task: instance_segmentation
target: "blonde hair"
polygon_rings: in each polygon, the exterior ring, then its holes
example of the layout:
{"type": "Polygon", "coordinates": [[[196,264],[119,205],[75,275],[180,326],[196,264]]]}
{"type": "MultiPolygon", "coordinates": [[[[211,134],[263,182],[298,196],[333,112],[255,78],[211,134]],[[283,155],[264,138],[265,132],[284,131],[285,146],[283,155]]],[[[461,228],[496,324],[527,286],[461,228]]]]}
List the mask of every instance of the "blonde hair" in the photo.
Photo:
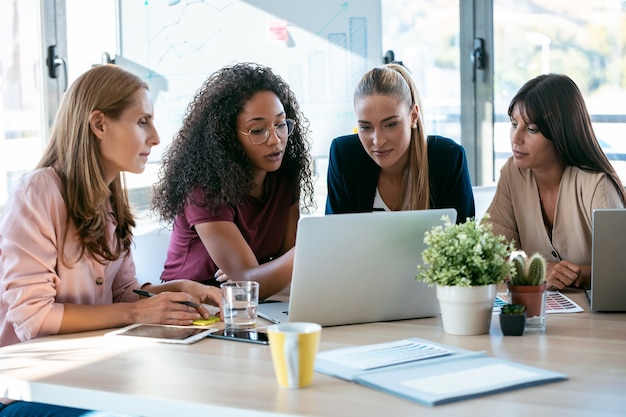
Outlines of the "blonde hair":
{"type": "Polygon", "coordinates": [[[141,88],[149,89],[147,84],[138,77],[115,65],[105,65],[92,68],[80,76],[65,94],[56,115],[51,131],[50,140],[37,168],[53,167],[62,181],[62,192],[67,208],[67,226],[59,249],[60,253],[59,258],[66,264],[62,251],[69,232],[69,224],[73,223],[82,246],[81,256],[85,251],[94,258],[100,260],[115,260],[128,251],[132,242],[132,228],[135,224],[124,185],[122,175],[118,175],[109,185],[105,179],[98,139],[90,128],[90,116],[93,111],[99,110],[113,120],[118,120],[124,111],[136,102],[135,93],[141,88]],[[113,248],[109,246],[106,231],[108,213],[105,205],[107,198],[111,199],[113,214],[117,222],[116,233],[117,242],[113,248]]]}
{"type": "Polygon", "coordinates": [[[374,95],[393,96],[399,101],[406,103],[407,107],[412,108],[417,104],[418,116],[415,126],[411,131],[411,141],[408,152],[408,160],[403,173],[403,185],[401,199],[400,210],[420,210],[430,208],[430,188],[427,143],[424,126],[421,98],[409,72],[404,66],[397,64],[387,64],[372,69],[363,76],[356,87],[354,95],[354,103],[363,98],[374,95]]]}

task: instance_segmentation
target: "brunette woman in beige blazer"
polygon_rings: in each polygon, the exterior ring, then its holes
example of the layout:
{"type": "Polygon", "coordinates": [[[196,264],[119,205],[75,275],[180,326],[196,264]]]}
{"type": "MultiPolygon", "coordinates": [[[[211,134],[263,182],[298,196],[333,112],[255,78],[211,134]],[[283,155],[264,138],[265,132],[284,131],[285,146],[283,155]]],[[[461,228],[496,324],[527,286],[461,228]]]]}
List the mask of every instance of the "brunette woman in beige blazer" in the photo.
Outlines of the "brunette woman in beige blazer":
{"type": "Polygon", "coordinates": [[[626,194],[620,179],[598,143],[582,94],[574,82],[565,75],[543,74],[527,82],[512,99],[507,112],[511,120],[510,138],[513,154],[502,168],[495,196],[488,210],[494,231],[516,241],[517,247],[529,254],[540,252],[548,261],[547,283],[549,287],[560,289],[570,286],[588,288],[591,271],[592,211],[597,208],[623,208],[626,201],[626,194]]]}

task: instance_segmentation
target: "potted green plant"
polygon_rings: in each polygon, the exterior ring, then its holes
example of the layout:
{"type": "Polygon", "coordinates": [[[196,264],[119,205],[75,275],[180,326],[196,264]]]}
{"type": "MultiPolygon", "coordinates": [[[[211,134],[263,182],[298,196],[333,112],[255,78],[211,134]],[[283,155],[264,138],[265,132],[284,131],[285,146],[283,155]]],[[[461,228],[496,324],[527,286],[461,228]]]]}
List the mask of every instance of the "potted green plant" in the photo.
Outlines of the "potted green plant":
{"type": "Polygon", "coordinates": [[[499,317],[500,321],[500,324],[503,335],[520,336],[523,334],[526,322],[526,306],[519,304],[506,304],[501,307],[501,312],[499,317]]]}
{"type": "Polygon", "coordinates": [[[525,306],[527,312],[526,331],[531,332],[541,332],[545,331],[546,322],[545,317],[546,291],[545,275],[546,271],[546,259],[538,253],[535,253],[529,257],[523,251],[519,251],[512,254],[510,261],[513,268],[513,272],[507,284],[508,299],[509,303],[516,304],[521,304],[525,306]]]}
{"type": "Polygon", "coordinates": [[[503,282],[506,277],[511,275],[512,264],[507,261],[515,242],[506,242],[505,238],[494,234],[490,223],[486,222],[488,213],[480,221],[470,218],[465,223],[453,224],[445,215],[442,219],[445,223],[425,233],[424,240],[428,247],[422,252],[423,264],[418,266],[418,273],[415,278],[435,287],[440,306],[443,328],[446,333],[462,335],[484,334],[489,332],[494,301],[496,293],[496,285],[503,282]]]}

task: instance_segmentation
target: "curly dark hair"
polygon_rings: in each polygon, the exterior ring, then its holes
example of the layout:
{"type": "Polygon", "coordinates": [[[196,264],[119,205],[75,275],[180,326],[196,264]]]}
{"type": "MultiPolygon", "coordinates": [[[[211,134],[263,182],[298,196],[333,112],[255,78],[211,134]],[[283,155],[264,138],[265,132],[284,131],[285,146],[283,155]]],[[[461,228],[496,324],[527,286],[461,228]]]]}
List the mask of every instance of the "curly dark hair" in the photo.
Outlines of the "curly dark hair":
{"type": "Polygon", "coordinates": [[[154,189],[152,205],[163,221],[171,223],[182,210],[196,187],[203,191],[203,200],[193,202],[202,206],[216,208],[225,204],[233,205],[238,203],[254,189],[253,167],[237,137],[237,116],[242,112],[244,105],[259,91],[270,91],[276,94],[283,106],[287,117],[296,121],[293,132],[289,138],[282,163],[277,173],[294,181],[293,201],[301,200],[305,209],[314,206],[314,190],[312,177],[309,135],[309,122],[300,111],[298,103],[288,84],[269,68],[253,63],[240,63],[225,67],[212,74],[198,91],[187,109],[182,127],[165,153],[159,173],[159,180],[154,189]]]}

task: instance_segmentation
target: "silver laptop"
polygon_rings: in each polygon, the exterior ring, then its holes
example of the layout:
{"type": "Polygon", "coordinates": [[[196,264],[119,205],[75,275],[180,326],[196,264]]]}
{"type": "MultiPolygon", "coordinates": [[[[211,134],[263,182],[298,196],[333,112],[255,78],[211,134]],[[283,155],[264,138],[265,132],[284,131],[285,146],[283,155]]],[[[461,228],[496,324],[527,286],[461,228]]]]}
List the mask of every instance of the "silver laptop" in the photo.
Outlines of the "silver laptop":
{"type": "Polygon", "coordinates": [[[590,303],[591,311],[626,311],[626,209],[594,209],[593,214],[591,287],[587,292],[590,303]]]}
{"type": "Polygon", "coordinates": [[[442,215],[447,215],[453,223],[456,218],[456,212],[453,208],[432,210],[343,214],[301,218],[298,225],[289,302],[259,304],[258,315],[273,322],[302,321],[314,322],[326,326],[429,317],[439,314],[439,308],[434,288],[416,280],[417,265],[422,263],[421,253],[426,246],[423,241],[425,232],[437,225],[443,225],[442,215]]]}

